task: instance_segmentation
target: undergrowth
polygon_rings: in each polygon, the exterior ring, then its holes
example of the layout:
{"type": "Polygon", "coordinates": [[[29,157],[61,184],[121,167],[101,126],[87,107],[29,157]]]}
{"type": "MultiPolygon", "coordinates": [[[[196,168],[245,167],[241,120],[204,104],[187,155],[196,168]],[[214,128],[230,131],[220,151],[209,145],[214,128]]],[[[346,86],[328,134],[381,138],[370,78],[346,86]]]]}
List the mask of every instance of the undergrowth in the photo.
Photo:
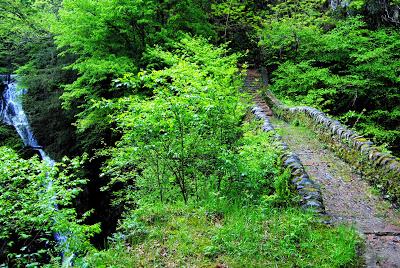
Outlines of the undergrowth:
{"type": "Polygon", "coordinates": [[[177,199],[172,202],[163,202],[148,198],[140,200],[137,208],[127,210],[117,232],[110,240],[106,250],[92,252],[80,261],[79,265],[87,267],[354,267],[358,265],[357,249],[361,243],[355,229],[344,226],[333,227],[323,224],[319,215],[299,208],[297,204],[298,198],[292,188],[288,171],[280,168],[279,151],[274,146],[268,134],[260,131],[258,124],[245,124],[243,137],[239,141],[238,152],[229,158],[236,171],[226,178],[226,183],[222,184],[221,191],[216,191],[211,188],[203,194],[201,199],[192,199],[186,205],[183,200],[177,199]]]}
{"type": "Polygon", "coordinates": [[[356,232],[352,229],[344,226],[332,227],[319,223],[318,217],[312,212],[306,212],[296,208],[272,208],[265,206],[249,206],[243,207],[223,201],[208,200],[202,204],[194,204],[186,205],[179,203],[171,205],[157,204],[139,209],[128,214],[121,226],[120,232],[111,240],[107,250],[92,253],[86,257],[85,261],[88,267],[349,267],[358,265],[356,252],[359,242],[356,232]]]}

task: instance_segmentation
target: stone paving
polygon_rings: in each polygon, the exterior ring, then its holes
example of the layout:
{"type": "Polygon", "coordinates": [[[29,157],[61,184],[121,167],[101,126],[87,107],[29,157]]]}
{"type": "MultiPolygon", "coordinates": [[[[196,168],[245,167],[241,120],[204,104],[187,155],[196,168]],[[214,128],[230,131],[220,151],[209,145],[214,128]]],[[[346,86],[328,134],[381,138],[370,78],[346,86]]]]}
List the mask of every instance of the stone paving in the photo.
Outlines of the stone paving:
{"type": "MultiPolygon", "coordinates": [[[[312,180],[320,185],[326,213],[331,224],[346,224],[354,226],[365,240],[365,267],[400,267],[400,213],[391,207],[389,203],[381,199],[356,170],[352,166],[336,156],[334,152],[327,149],[317,137],[313,131],[304,127],[295,126],[275,118],[271,110],[265,102],[255,94],[254,102],[265,111],[273,125],[289,148],[293,152],[299,157],[306,171],[312,180]]],[[[257,88],[256,84],[258,77],[256,71],[250,71],[248,77],[247,88],[255,93],[257,88]]]]}
{"type": "Polygon", "coordinates": [[[398,211],[392,209],[388,203],[373,193],[373,189],[363,180],[361,175],[345,162],[337,157],[334,153],[324,148],[312,132],[293,126],[284,122],[277,122],[275,119],[275,125],[278,130],[280,129],[282,138],[288,145],[290,149],[298,155],[311,179],[321,186],[322,197],[326,212],[333,224],[342,224],[342,223],[354,225],[355,227],[365,239],[366,243],[365,256],[367,267],[400,267],[400,219],[398,211]]]}

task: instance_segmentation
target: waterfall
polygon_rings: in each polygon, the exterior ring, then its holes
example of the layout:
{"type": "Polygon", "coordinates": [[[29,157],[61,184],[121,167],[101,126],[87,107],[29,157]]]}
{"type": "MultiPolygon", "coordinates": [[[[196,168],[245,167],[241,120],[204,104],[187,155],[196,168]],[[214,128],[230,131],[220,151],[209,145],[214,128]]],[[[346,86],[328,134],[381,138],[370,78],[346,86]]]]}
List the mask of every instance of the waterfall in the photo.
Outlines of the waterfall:
{"type": "Polygon", "coordinates": [[[54,166],[55,163],[54,160],[49,157],[38,143],[31,129],[26,115],[23,109],[21,99],[22,95],[26,93],[26,90],[17,88],[17,84],[14,76],[10,76],[7,82],[5,91],[3,93],[2,100],[0,104],[0,117],[5,124],[14,126],[17,132],[22,140],[24,145],[38,151],[42,159],[46,161],[50,166],[54,166]]]}
{"type": "Polygon", "coordinates": [[[338,6],[339,2],[338,0],[329,0],[330,7],[334,10],[336,10],[338,6]]]}
{"type": "Polygon", "coordinates": [[[329,6],[333,9],[331,10],[336,11],[339,6],[343,8],[345,8],[349,6],[350,2],[350,0],[329,0],[329,6]]]}
{"type": "MultiPolygon", "coordinates": [[[[6,124],[14,127],[22,140],[24,145],[38,151],[41,157],[48,165],[52,167],[55,165],[55,161],[49,157],[38,143],[32,131],[27,117],[22,106],[22,95],[27,93],[27,89],[19,89],[17,85],[16,76],[12,75],[0,75],[0,81],[5,80],[5,89],[0,100],[0,119],[6,124]]],[[[68,244],[67,237],[63,234],[57,233],[54,235],[56,242],[60,245],[65,245],[68,249],[68,244]]],[[[70,267],[73,255],[69,256],[63,254],[63,267],[70,267]]],[[[52,181],[48,181],[47,190],[51,189],[53,185],[52,181]]],[[[54,208],[58,210],[57,204],[54,204],[54,208]]],[[[51,200],[52,203],[55,200],[51,200]]]]}

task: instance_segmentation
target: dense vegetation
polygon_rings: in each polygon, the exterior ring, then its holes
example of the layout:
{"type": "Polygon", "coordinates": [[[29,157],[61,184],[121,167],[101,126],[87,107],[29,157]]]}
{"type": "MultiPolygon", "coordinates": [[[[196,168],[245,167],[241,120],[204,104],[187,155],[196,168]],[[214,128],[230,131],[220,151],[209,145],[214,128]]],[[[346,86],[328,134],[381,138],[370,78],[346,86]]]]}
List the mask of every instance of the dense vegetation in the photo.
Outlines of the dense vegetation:
{"type": "Polygon", "coordinates": [[[20,158],[14,150],[4,147],[0,147],[1,162],[0,166],[1,188],[0,202],[1,206],[0,215],[0,221],[1,227],[0,236],[1,252],[0,261],[10,266],[21,267],[32,266],[39,266],[41,261],[51,261],[55,263],[60,259],[58,252],[62,252],[66,257],[79,252],[83,249],[91,247],[89,238],[100,229],[98,225],[89,226],[81,223],[83,219],[78,219],[75,209],[71,207],[72,201],[80,191],[86,181],[76,177],[75,172],[81,164],[81,160],[77,159],[70,161],[66,159],[56,167],[51,167],[36,157],[26,160],[20,158]],[[59,237],[60,242],[56,244],[55,237],[59,237]]]}
{"type": "Polygon", "coordinates": [[[398,154],[399,134],[400,39],[398,11],[399,1],[356,0],[348,1],[296,0],[281,1],[125,0],[0,0],[0,73],[17,72],[20,85],[29,89],[23,103],[39,143],[60,163],[52,167],[23,151],[22,145],[9,126],[0,126],[0,216],[0,262],[7,266],[56,266],[73,254],[74,265],[83,267],[188,266],[254,266],[339,267],[356,265],[359,242],[354,230],[347,227],[331,227],[320,223],[312,211],[303,211],[298,206],[298,198],[290,185],[290,174],[281,167],[280,150],[249,114],[249,96],[241,90],[248,62],[267,69],[271,90],[289,103],[310,105],[324,110],[398,154]],[[67,240],[58,243],[53,235],[60,235],[67,240]],[[61,160],[65,155],[74,159],[61,160]]]}
{"type": "MultiPolygon", "coordinates": [[[[400,134],[400,112],[399,108],[400,94],[400,56],[398,48],[400,44],[400,33],[396,27],[380,27],[377,22],[368,20],[369,16],[362,16],[365,6],[360,2],[355,1],[348,7],[327,13],[322,8],[320,1],[311,1],[315,4],[307,6],[307,16],[301,13],[296,16],[292,16],[298,7],[290,7],[283,12],[283,8],[277,7],[281,16],[270,16],[266,24],[260,31],[261,38],[260,42],[265,59],[265,64],[274,70],[271,75],[271,90],[290,103],[314,106],[333,115],[346,124],[353,127],[361,133],[392,150],[395,154],[399,154],[400,134]],[[338,21],[342,11],[353,15],[338,21]]],[[[378,12],[371,4],[367,3],[370,12],[378,12]]]]}

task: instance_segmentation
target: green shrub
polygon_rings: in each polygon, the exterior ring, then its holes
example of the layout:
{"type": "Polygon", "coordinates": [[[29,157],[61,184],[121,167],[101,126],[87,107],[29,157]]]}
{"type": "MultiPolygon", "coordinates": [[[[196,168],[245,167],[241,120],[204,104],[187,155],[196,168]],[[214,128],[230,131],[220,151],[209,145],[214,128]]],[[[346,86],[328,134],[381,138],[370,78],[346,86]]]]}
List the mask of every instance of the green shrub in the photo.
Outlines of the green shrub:
{"type": "MultiPolygon", "coordinates": [[[[238,55],[224,56],[227,52],[226,48],[209,45],[206,39],[186,37],[181,42],[173,53],[157,49],[149,51],[149,55],[158,59],[168,65],[165,69],[139,73],[139,75],[127,75],[116,82],[127,87],[136,92],[150,91],[152,98],[138,94],[112,101],[104,101],[93,105],[94,110],[100,107],[106,111],[113,110],[114,112],[109,118],[118,125],[118,130],[123,133],[122,138],[115,148],[103,151],[106,155],[110,154],[111,158],[104,167],[104,175],[111,177],[110,186],[121,183],[126,187],[121,191],[122,200],[116,199],[116,202],[134,202],[139,199],[146,199],[150,202],[157,200],[164,202],[174,202],[180,198],[186,202],[191,198],[200,199],[212,188],[218,191],[225,171],[220,169],[222,160],[220,156],[231,152],[240,134],[240,124],[246,110],[246,105],[239,90],[242,80],[236,65],[238,55]]],[[[97,121],[83,120],[79,121],[80,127],[89,127],[97,121]]]]}
{"type": "Polygon", "coordinates": [[[91,226],[83,224],[77,216],[75,209],[71,208],[72,201],[80,191],[80,187],[86,181],[73,176],[73,171],[79,167],[80,161],[75,159],[53,168],[44,163],[39,161],[37,157],[27,160],[21,159],[13,150],[0,146],[0,243],[2,250],[0,256],[0,263],[14,267],[37,266],[48,263],[51,257],[58,259],[62,251],[67,257],[73,253],[79,255],[87,251],[91,246],[89,239],[100,228],[96,225],[91,226]],[[67,241],[57,244],[52,235],[59,234],[64,236],[67,241]],[[57,204],[60,209],[55,209],[57,204]]]}
{"type": "Polygon", "coordinates": [[[308,25],[300,22],[293,18],[285,17],[276,21],[277,26],[272,28],[267,25],[261,33],[262,37],[260,44],[267,55],[276,55],[284,51],[288,51],[285,57],[279,57],[277,69],[272,73],[272,79],[271,90],[280,97],[298,105],[308,105],[321,109],[342,120],[363,134],[375,139],[380,144],[388,144],[390,149],[398,151],[400,118],[397,107],[400,99],[399,59],[400,31],[390,28],[368,29],[362,17],[351,17],[328,24],[319,22],[313,25],[308,25]],[[294,51],[287,43],[294,39],[292,35],[296,36],[296,48],[294,51]],[[287,21],[295,25],[287,32],[279,29],[286,26],[287,21]]]}

